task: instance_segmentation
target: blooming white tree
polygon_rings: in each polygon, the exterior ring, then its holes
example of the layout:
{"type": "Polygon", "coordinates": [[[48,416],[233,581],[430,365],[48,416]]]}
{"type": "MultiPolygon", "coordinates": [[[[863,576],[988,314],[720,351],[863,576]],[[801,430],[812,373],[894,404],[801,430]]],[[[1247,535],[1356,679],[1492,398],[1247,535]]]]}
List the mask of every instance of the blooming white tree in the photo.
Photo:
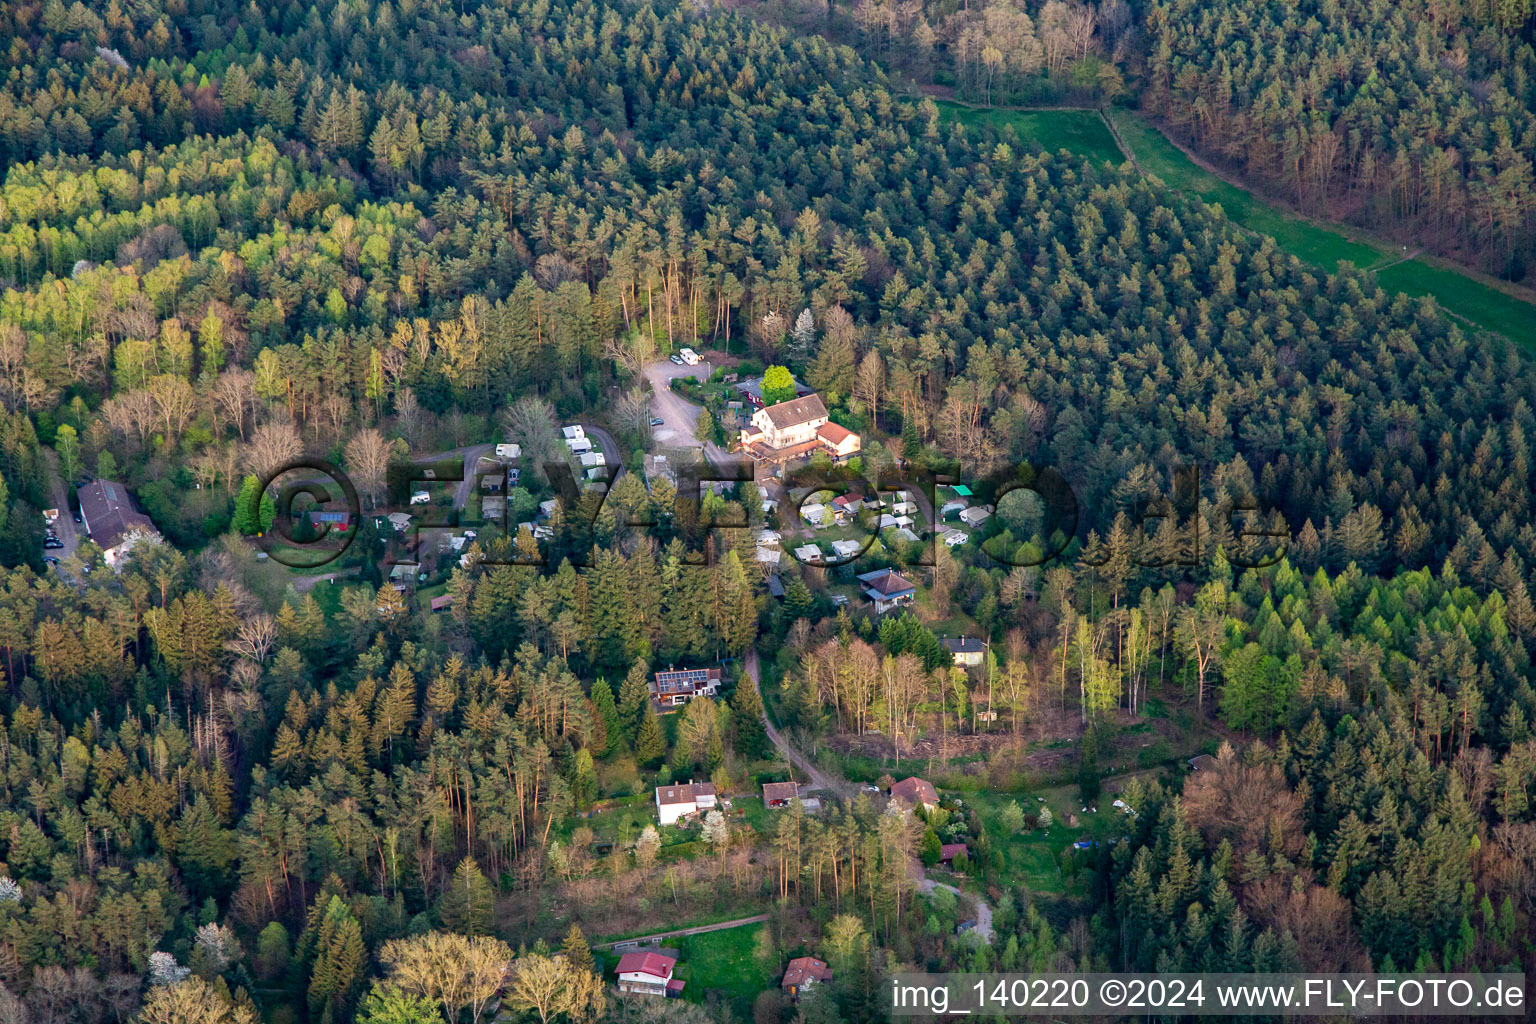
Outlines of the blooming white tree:
{"type": "Polygon", "coordinates": [[[798,316],[792,329],[793,351],[796,358],[803,360],[809,358],[815,342],[815,322],[813,313],[809,308],[805,308],[798,316]]]}
{"type": "Polygon", "coordinates": [[[647,825],[635,842],[635,852],[637,863],[642,867],[648,867],[655,863],[661,848],[661,839],[655,827],[651,825],[647,825]]]}
{"type": "Polygon", "coordinates": [[[157,986],[178,984],[190,975],[190,969],[180,965],[171,953],[158,951],[150,954],[148,965],[148,976],[150,984],[157,986]]]}
{"type": "Polygon", "coordinates": [[[196,943],[201,950],[210,968],[216,973],[220,973],[241,959],[243,951],[237,938],[230,928],[210,922],[200,927],[196,934],[196,943]]]}
{"type": "Polygon", "coordinates": [[[722,849],[729,844],[730,834],[728,825],[722,813],[717,810],[711,810],[706,815],[703,821],[703,839],[717,849],[722,849]]]}
{"type": "Polygon", "coordinates": [[[0,902],[20,903],[23,895],[21,886],[8,876],[0,876],[0,902]]]}

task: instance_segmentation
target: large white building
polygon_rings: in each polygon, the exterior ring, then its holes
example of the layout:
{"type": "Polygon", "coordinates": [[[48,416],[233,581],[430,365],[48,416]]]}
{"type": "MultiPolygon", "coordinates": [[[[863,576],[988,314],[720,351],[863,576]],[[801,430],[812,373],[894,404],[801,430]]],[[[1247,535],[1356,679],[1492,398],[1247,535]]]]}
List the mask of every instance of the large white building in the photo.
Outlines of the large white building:
{"type": "Polygon", "coordinates": [[[795,458],[808,456],[818,449],[825,451],[836,460],[844,459],[860,450],[861,442],[858,435],[830,421],[826,407],[818,395],[811,394],[759,409],[753,414],[749,426],[741,431],[740,439],[741,447],[755,462],[783,462],[795,458]]]}

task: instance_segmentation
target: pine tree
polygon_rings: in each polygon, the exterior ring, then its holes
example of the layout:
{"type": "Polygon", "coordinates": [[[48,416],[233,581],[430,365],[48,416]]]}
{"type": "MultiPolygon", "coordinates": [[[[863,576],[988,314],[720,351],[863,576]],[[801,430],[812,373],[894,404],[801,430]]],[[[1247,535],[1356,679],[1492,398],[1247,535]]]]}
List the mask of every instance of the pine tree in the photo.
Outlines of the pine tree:
{"type": "Polygon", "coordinates": [[[199,793],[192,806],[183,816],[177,827],[176,862],[194,895],[200,897],[221,895],[229,883],[228,870],[234,859],[234,850],[229,832],[224,829],[207,797],[199,793]]]}
{"type": "Polygon", "coordinates": [[[738,682],[732,701],[732,722],[734,737],[734,746],[738,754],[745,759],[756,760],[765,757],[769,751],[769,744],[763,720],[763,708],[760,694],[752,680],[744,675],[738,682]]]}
{"type": "Polygon", "coordinates": [[[451,885],[446,890],[439,905],[439,913],[445,928],[461,934],[489,934],[494,923],[495,891],[472,857],[465,857],[456,868],[451,885]]]}
{"type": "Polygon", "coordinates": [[[599,756],[624,749],[629,745],[622,723],[622,716],[615,702],[612,689],[604,677],[599,677],[592,686],[591,699],[595,715],[603,722],[606,741],[606,746],[600,750],[594,743],[593,754],[599,756]]]}
{"type": "Polygon", "coordinates": [[[653,768],[660,764],[666,753],[665,739],[661,729],[659,717],[647,702],[634,745],[636,761],[643,766],[653,768]]]}
{"type": "Polygon", "coordinates": [[[366,953],[359,924],[340,897],[332,894],[317,928],[314,944],[315,956],[308,993],[309,1007],[313,1018],[332,1024],[341,1024],[361,982],[366,953]]]}
{"type": "Polygon", "coordinates": [[[622,735],[626,745],[633,747],[646,710],[650,703],[649,675],[647,666],[642,662],[636,662],[626,675],[620,691],[618,708],[622,735]]]}
{"type": "Polygon", "coordinates": [[[573,923],[568,932],[562,945],[562,952],[567,961],[578,969],[589,972],[595,970],[595,962],[589,946],[579,926],[573,923]]]}

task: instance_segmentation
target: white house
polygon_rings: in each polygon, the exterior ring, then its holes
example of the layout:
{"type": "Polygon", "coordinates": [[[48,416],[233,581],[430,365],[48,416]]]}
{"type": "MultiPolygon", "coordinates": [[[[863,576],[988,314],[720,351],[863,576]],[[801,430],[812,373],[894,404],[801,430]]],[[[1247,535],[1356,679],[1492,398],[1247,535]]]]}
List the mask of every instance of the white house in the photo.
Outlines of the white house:
{"type": "Polygon", "coordinates": [[[585,438],[584,426],[578,424],[562,427],[562,434],[564,439],[568,442],[572,440],[585,438]]]}
{"type": "Polygon", "coordinates": [[[755,461],[778,462],[809,455],[818,448],[826,451],[836,460],[842,460],[860,450],[861,442],[858,435],[830,422],[825,405],[817,394],[810,394],[758,409],[752,416],[749,426],[740,432],[741,448],[755,461]]]}
{"type": "Polygon", "coordinates": [[[955,665],[968,667],[976,667],[983,664],[986,644],[978,638],[959,637],[941,639],[942,644],[951,654],[955,665]]]}
{"type": "Polygon", "coordinates": [[[819,526],[823,525],[828,516],[827,506],[819,503],[812,503],[801,506],[801,517],[807,522],[819,526]]]}
{"type": "Polygon", "coordinates": [[[973,529],[979,526],[992,515],[985,507],[971,507],[963,510],[959,513],[960,520],[973,529]]]}
{"type": "Polygon", "coordinates": [[[520,445],[513,443],[506,443],[504,444],[497,444],[495,448],[495,454],[498,459],[506,461],[511,461],[519,459],[521,455],[520,445]]]}
{"type": "Polygon", "coordinates": [[[855,557],[861,553],[864,547],[864,542],[858,540],[849,539],[832,541],[832,546],[835,556],[841,560],[845,560],[855,557]]]}
{"type": "Polygon", "coordinates": [[[676,965],[676,958],[656,952],[635,951],[623,954],[617,967],[618,987],[620,992],[668,997],[679,995],[686,983],[673,977],[676,965]]]}
{"type": "Polygon", "coordinates": [[[689,815],[717,807],[716,789],[713,783],[701,783],[691,782],[686,784],[658,787],[654,790],[659,822],[663,825],[670,825],[689,815]]]}
{"type": "Polygon", "coordinates": [[[802,563],[819,563],[823,561],[823,553],[817,545],[808,543],[794,550],[794,557],[802,563]]]}
{"type": "Polygon", "coordinates": [[[566,442],[569,448],[574,454],[581,455],[592,451],[593,447],[592,442],[583,436],[578,438],[568,439],[566,442]]]}
{"type": "Polygon", "coordinates": [[[431,500],[430,492],[423,490],[412,491],[410,498],[410,505],[428,504],[431,500]]]}

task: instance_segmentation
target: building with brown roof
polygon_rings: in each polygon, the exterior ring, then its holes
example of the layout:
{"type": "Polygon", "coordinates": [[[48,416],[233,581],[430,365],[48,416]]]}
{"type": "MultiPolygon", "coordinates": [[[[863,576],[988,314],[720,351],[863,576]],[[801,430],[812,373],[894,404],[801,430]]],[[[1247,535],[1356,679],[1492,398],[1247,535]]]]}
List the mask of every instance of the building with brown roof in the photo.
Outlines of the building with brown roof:
{"type": "Polygon", "coordinates": [[[161,542],[161,535],[150,519],[136,508],[128,491],[121,483],[97,480],[77,489],[77,497],[86,534],[104,551],[106,563],[115,569],[134,546],[142,542],[161,542]]]}
{"type": "Polygon", "coordinates": [[[791,801],[798,797],[798,784],[792,781],[768,783],[763,786],[763,799],[765,807],[774,808],[787,807],[791,801]]]}
{"type": "Polygon", "coordinates": [[[781,990],[793,998],[798,998],[800,993],[814,984],[828,982],[833,977],[833,973],[824,960],[809,956],[790,959],[781,982],[781,990]]]}
{"type": "Polygon", "coordinates": [[[835,460],[844,459],[860,450],[861,442],[858,435],[830,421],[827,410],[819,395],[813,393],[756,410],[749,425],[740,432],[741,447],[754,461],[778,463],[809,455],[818,450],[824,450],[835,460]]]}
{"type": "Polygon", "coordinates": [[[864,595],[870,602],[877,614],[881,614],[898,607],[910,605],[915,598],[916,588],[912,582],[889,569],[883,569],[858,575],[856,578],[863,588],[864,595]]]}
{"type": "Polygon", "coordinates": [[[714,783],[690,783],[658,787],[654,791],[660,825],[673,824],[688,815],[715,808],[717,804],[717,792],[714,783]]]}
{"type": "Polygon", "coordinates": [[[935,787],[928,781],[915,777],[910,777],[894,784],[890,790],[891,798],[913,806],[920,805],[929,810],[935,809],[938,805],[939,799],[935,787]]]}

